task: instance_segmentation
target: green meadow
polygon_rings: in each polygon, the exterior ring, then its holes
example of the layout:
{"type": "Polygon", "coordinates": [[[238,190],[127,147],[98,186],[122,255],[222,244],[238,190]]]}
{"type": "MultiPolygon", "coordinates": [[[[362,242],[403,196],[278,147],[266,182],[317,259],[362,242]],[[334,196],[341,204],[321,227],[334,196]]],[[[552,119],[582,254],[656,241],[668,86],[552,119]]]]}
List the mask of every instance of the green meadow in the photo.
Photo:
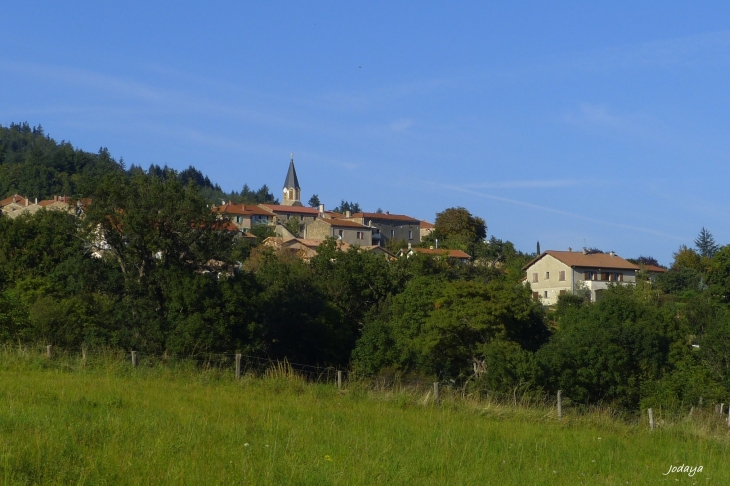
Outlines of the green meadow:
{"type": "Polygon", "coordinates": [[[597,485],[678,483],[685,484],[730,484],[727,424],[711,410],[695,411],[692,417],[663,417],[658,410],[658,428],[651,432],[642,417],[620,417],[598,409],[580,413],[568,406],[561,422],[551,407],[525,407],[453,396],[445,389],[439,406],[426,391],[376,390],[364,383],[347,383],[342,391],[332,384],[310,384],[283,368],[256,377],[247,375],[237,382],[231,369],[205,369],[189,363],[166,364],[142,362],[133,369],[124,356],[112,353],[92,356],[84,363],[78,356],[60,356],[50,361],[39,353],[24,354],[6,350],[0,354],[0,479],[4,485],[38,484],[113,485],[139,484],[386,485],[597,485]],[[664,474],[673,466],[703,467],[701,472],[664,474]]]}

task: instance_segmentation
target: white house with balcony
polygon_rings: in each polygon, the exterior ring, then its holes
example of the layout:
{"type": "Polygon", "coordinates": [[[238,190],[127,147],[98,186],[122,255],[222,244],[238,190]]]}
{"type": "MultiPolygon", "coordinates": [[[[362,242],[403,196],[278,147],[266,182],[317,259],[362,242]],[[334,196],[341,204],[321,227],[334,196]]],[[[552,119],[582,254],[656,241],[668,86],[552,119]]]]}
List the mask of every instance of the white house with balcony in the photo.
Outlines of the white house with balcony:
{"type": "Polygon", "coordinates": [[[639,266],[631,263],[612,252],[608,253],[594,253],[586,251],[563,251],[547,250],[522,268],[526,273],[525,282],[529,283],[535,299],[548,306],[556,304],[559,296],[565,293],[574,293],[577,289],[584,288],[590,291],[590,300],[594,302],[600,300],[602,292],[611,284],[634,284],[639,266]]]}

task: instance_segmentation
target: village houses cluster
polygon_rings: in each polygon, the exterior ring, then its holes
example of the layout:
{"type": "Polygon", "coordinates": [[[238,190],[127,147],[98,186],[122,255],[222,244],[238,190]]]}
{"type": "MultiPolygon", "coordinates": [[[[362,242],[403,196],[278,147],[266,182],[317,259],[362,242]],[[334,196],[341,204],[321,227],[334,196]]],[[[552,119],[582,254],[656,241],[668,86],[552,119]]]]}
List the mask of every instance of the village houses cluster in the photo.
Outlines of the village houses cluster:
{"type": "MultiPolygon", "coordinates": [[[[377,212],[340,213],[326,210],[324,206],[306,207],[301,202],[301,191],[292,157],[283,188],[282,204],[234,204],[230,202],[212,207],[215,212],[229,220],[229,229],[240,233],[242,237],[253,237],[249,231],[257,225],[267,225],[273,229],[276,236],[267,238],[262,244],[292,253],[307,261],[316,255],[318,246],[327,238],[334,238],[343,251],[353,246],[382,255],[386,258],[408,257],[416,253],[448,258],[463,263],[471,262],[471,256],[460,250],[418,247],[422,239],[434,230],[434,224],[405,215],[377,212]],[[395,254],[388,250],[389,242],[405,244],[395,254]],[[295,234],[291,231],[295,226],[300,230],[295,234]]],[[[599,300],[603,291],[611,284],[619,283],[634,284],[641,269],[651,276],[665,271],[661,267],[636,265],[613,253],[568,250],[564,251],[547,250],[539,255],[522,269],[527,273],[523,281],[530,284],[535,299],[548,306],[556,304],[560,294],[582,291],[593,301],[599,300]]],[[[26,213],[33,213],[41,209],[65,211],[80,216],[87,201],[73,201],[65,196],[57,196],[48,200],[34,201],[16,194],[0,201],[2,216],[13,218],[26,213]]]]}

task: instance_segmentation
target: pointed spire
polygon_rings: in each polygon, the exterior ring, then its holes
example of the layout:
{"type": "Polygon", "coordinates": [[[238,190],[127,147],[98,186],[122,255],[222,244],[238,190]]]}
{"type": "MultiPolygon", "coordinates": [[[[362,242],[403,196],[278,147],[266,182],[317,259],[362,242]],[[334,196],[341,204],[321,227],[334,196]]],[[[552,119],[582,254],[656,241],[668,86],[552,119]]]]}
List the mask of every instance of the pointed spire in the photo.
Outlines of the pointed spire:
{"type": "Polygon", "coordinates": [[[300,188],[294,165],[293,156],[292,152],[291,157],[290,164],[284,185],[283,187],[286,189],[289,188],[293,188],[299,190],[300,188]]]}

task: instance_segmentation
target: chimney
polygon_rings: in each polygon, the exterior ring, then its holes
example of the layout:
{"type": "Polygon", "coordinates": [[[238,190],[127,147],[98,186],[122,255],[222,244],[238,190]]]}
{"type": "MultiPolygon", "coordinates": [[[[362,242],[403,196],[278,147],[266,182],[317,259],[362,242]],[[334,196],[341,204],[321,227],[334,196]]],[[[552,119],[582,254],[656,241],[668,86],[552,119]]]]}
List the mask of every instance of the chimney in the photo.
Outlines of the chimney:
{"type": "Polygon", "coordinates": [[[570,246],[568,249],[569,252],[572,252],[572,248],[570,246]]]}
{"type": "Polygon", "coordinates": [[[39,204],[38,203],[38,199],[36,196],[35,201],[35,205],[39,204]]]}
{"type": "Polygon", "coordinates": [[[350,210],[346,210],[345,212],[345,216],[346,218],[350,218],[351,216],[351,212],[350,210]]]}
{"type": "Polygon", "coordinates": [[[390,214],[389,211],[386,211],[385,214],[388,215],[390,214]]]}
{"type": "Polygon", "coordinates": [[[25,206],[28,206],[29,204],[29,200],[26,196],[25,201],[25,206]]]}
{"type": "Polygon", "coordinates": [[[584,255],[587,255],[588,253],[587,248],[586,250],[586,246],[585,248],[584,246],[582,251],[584,255]]]}
{"type": "Polygon", "coordinates": [[[54,201],[58,201],[58,196],[56,195],[54,195],[54,201]]]}
{"type": "Polygon", "coordinates": [[[408,250],[411,250],[412,248],[412,244],[410,243],[408,243],[408,250]]]}
{"type": "Polygon", "coordinates": [[[320,214],[324,214],[325,210],[325,208],[324,204],[320,204],[319,207],[319,212],[320,214]]]}
{"type": "Polygon", "coordinates": [[[614,256],[616,255],[614,251],[610,251],[609,254],[609,255],[613,257],[614,256]]]}
{"type": "Polygon", "coordinates": [[[437,250],[439,248],[438,243],[438,239],[435,239],[435,246],[437,250]]]}

